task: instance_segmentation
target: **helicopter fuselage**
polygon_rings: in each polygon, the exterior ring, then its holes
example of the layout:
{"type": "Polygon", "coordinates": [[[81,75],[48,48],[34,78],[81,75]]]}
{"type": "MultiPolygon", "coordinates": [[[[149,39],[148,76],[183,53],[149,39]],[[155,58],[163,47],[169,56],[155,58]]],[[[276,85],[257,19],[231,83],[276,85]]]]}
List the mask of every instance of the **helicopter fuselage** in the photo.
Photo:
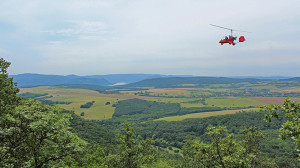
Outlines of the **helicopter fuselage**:
{"type": "MultiPolygon", "coordinates": [[[[222,45],[225,43],[229,43],[230,45],[234,45],[237,43],[233,42],[238,38],[236,37],[231,36],[227,37],[226,35],[225,39],[222,39],[218,42],[222,45]]],[[[244,36],[240,36],[239,38],[239,42],[244,42],[245,40],[244,36]]]]}
{"type": "Polygon", "coordinates": [[[229,36],[230,37],[225,37],[225,39],[222,39],[218,42],[222,45],[225,43],[229,43],[231,45],[235,45],[234,41],[235,41],[237,37],[229,36]]]}

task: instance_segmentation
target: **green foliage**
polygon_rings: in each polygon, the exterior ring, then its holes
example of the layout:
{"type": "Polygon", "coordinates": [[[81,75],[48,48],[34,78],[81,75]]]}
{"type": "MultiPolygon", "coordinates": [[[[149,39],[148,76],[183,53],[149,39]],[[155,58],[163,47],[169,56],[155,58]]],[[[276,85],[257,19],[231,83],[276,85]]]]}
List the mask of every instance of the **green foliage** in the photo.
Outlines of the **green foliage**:
{"type": "Polygon", "coordinates": [[[274,167],[274,165],[266,160],[259,157],[260,152],[259,149],[259,144],[263,136],[261,132],[254,129],[255,128],[244,129],[239,132],[240,140],[233,134],[226,135],[227,130],[225,127],[221,127],[217,128],[212,126],[210,126],[206,129],[210,132],[206,133],[212,138],[212,143],[208,144],[201,142],[194,142],[188,141],[183,149],[184,160],[183,167],[220,167],[224,168],[229,167],[274,167]]]}
{"type": "Polygon", "coordinates": [[[300,106],[299,102],[293,101],[288,97],[284,101],[282,106],[278,105],[276,105],[270,104],[272,105],[261,107],[267,111],[267,114],[265,114],[265,120],[269,122],[271,122],[273,117],[274,118],[278,118],[279,114],[283,112],[288,119],[285,123],[283,123],[281,128],[280,129],[280,137],[283,139],[292,138],[296,144],[299,157],[298,158],[300,161],[300,118],[299,120],[300,112],[300,106]]]}
{"type": "Polygon", "coordinates": [[[300,167],[300,162],[296,159],[298,155],[297,156],[297,151],[295,150],[295,146],[292,139],[288,139],[284,141],[282,139],[278,138],[279,130],[280,129],[267,129],[269,130],[264,130],[263,132],[266,137],[261,143],[261,147],[262,155],[268,158],[274,158],[276,162],[276,164],[280,167],[300,167]]]}
{"type": "Polygon", "coordinates": [[[195,84],[195,86],[190,86],[193,87],[200,87],[204,85],[213,84],[236,84],[248,82],[251,83],[257,83],[264,80],[257,79],[251,78],[253,79],[239,79],[220,77],[169,77],[167,78],[156,78],[143,80],[135,83],[129,84],[126,86],[137,87],[147,87],[166,88],[172,88],[176,87],[177,88],[183,85],[184,84],[195,84]]]}
{"type": "Polygon", "coordinates": [[[156,165],[160,157],[158,150],[151,144],[153,143],[151,139],[146,139],[144,140],[137,136],[135,132],[135,128],[131,127],[128,123],[124,123],[124,129],[119,134],[118,138],[118,142],[114,144],[103,141],[99,143],[94,143],[89,146],[85,151],[84,155],[80,155],[83,157],[77,157],[69,158],[69,162],[67,159],[66,161],[70,167],[105,167],[128,168],[149,167],[153,167],[153,165],[156,165]]]}
{"type": "Polygon", "coordinates": [[[218,126],[227,126],[229,133],[238,133],[241,128],[246,127],[256,126],[258,128],[263,130],[272,128],[273,129],[278,129],[283,121],[282,116],[277,122],[267,123],[262,120],[263,114],[255,112],[240,112],[235,114],[198,119],[188,119],[180,121],[173,121],[169,122],[165,121],[154,121],[144,122],[136,125],[140,128],[136,130],[143,137],[151,137],[158,143],[155,145],[162,146],[160,145],[179,147],[177,148],[182,148],[185,138],[188,136],[195,138],[199,137],[205,141],[209,141],[208,137],[205,133],[207,127],[211,124],[218,126]]]}
{"type": "Polygon", "coordinates": [[[64,165],[67,166],[74,168],[98,168],[107,168],[107,166],[105,166],[105,158],[108,154],[105,147],[104,147],[102,143],[92,143],[86,147],[83,153],[83,154],[72,157],[69,156],[64,158],[64,165]]]}
{"type": "Polygon", "coordinates": [[[102,140],[102,139],[110,143],[116,143],[114,128],[112,129],[108,129],[107,127],[103,126],[101,122],[100,121],[90,120],[85,120],[80,117],[72,112],[68,111],[64,111],[64,113],[68,113],[72,115],[71,116],[70,123],[71,121],[70,128],[71,132],[75,133],[81,138],[90,143],[94,142],[98,142],[102,140]]]}
{"type": "Polygon", "coordinates": [[[143,120],[156,119],[162,116],[173,113],[177,113],[180,109],[180,104],[176,103],[162,103],[149,101],[138,99],[131,99],[127,100],[119,101],[115,110],[115,112],[112,117],[117,117],[130,118],[138,120],[143,120]]]}
{"type": "MultiPolygon", "coordinates": [[[[204,119],[190,119],[179,122],[153,122],[152,120],[160,117],[221,110],[225,108],[215,107],[204,107],[182,108],[179,103],[161,103],[135,99],[121,101],[113,105],[116,109],[113,119],[102,121],[92,121],[84,120],[72,112],[62,112],[56,107],[42,104],[31,99],[22,101],[17,95],[18,89],[12,79],[8,78],[7,69],[10,64],[1,58],[0,63],[1,68],[0,81],[0,123],[1,127],[0,132],[0,166],[6,167],[118,167],[134,168],[139,167],[147,168],[154,167],[275,167],[274,161],[266,157],[274,158],[280,167],[299,167],[298,163],[292,161],[295,156],[296,151],[292,152],[290,141],[280,141],[274,137],[275,131],[284,123],[281,129],[281,135],[283,139],[291,137],[298,145],[300,151],[299,128],[299,104],[288,100],[281,106],[271,105],[265,118],[270,122],[274,117],[280,120],[267,124],[261,121],[262,114],[248,112],[227,116],[212,117],[204,119]],[[126,123],[116,139],[114,130],[126,121],[132,121],[134,125],[140,127],[136,129],[126,123]],[[248,126],[256,126],[269,135],[267,140],[263,140],[262,132],[248,126]],[[208,127],[207,134],[205,128],[210,124],[216,125],[220,127],[208,127]],[[280,111],[286,111],[287,122],[280,111]],[[167,147],[174,150],[177,154],[167,151],[167,147]],[[183,141],[188,136],[195,140],[183,141]],[[91,143],[88,146],[80,137],[91,143]],[[240,130],[244,126],[249,128],[240,130]],[[227,126],[228,130],[223,125],[227,126]]],[[[160,79],[166,82],[155,86],[160,87],[165,84],[169,87],[182,87],[186,84],[194,84],[190,87],[201,87],[205,86],[214,87],[237,88],[225,93],[212,90],[207,92],[210,96],[265,95],[269,95],[269,90],[247,88],[249,84],[240,82],[249,82],[260,87],[260,80],[247,79],[211,78],[188,78],[184,80],[178,78],[160,79]]],[[[25,93],[21,96],[28,98],[37,98],[46,103],[56,104],[61,103],[69,103],[47,100],[51,97],[45,95],[25,93]]],[[[209,104],[220,105],[210,102],[202,92],[194,93],[191,96],[204,98],[197,100],[193,100],[187,103],[195,103],[205,105],[209,104]]],[[[80,108],[88,108],[92,106],[94,101],[85,104],[80,108]]],[[[152,95],[147,90],[139,95],[152,95]]],[[[106,99],[103,103],[109,104],[106,99]]],[[[169,96],[159,94],[156,96],[169,96]]],[[[150,83],[158,80],[154,79],[150,83]]],[[[104,91],[103,93],[113,93],[104,91]]]]}
{"type": "Polygon", "coordinates": [[[148,101],[139,99],[130,99],[128,100],[119,101],[119,102],[116,107],[115,112],[113,115],[114,118],[117,118],[129,121],[138,120],[140,121],[157,119],[163,117],[170,116],[183,115],[193,113],[197,113],[213,111],[219,111],[224,109],[225,108],[215,107],[200,107],[182,108],[179,103],[164,103],[152,101],[148,101]]]}
{"type": "Polygon", "coordinates": [[[48,95],[48,93],[41,94],[35,93],[26,92],[26,93],[19,94],[18,96],[20,96],[24,98],[35,98],[48,95]]]}
{"type": "Polygon", "coordinates": [[[154,163],[157,159],[157,150],[156,148],[152,146],[152,140],[150,139],[141,140],[136,136],[135,129],[128,124],[130,123],[125,123],[124,125],[124,129],[120,135],[119,137],[119,141],[120,145],[118,150],[116,154],[110,156],[108,162],[108,167],[132,168],[139,167],[146,164],[150,164],[154,163]]]}
{"type": "Polygon", "coordinates": [[[49,105],[64,104],[71,104],[71,102],[59,101],[55,101],[43,99],[35,99],[41,102],[49,105]]]}
{"type": "Polygon", "coordinates": [[[96,102],[94,101],[90,101],[92,102],[87,102],[87,103],[80,106],[80,108],[89,108],[96,102]]]}
{"type": "Polygon", "coordinates": [[[36,100],[41,101],[43,103],[51,105],[60,104],[71,104],[71,102],[59,101],[57,101],[47,100],[53,97],[52,95],[47,96],[48,94],[49,93],[44,93],[38,94],[40,93],[35,93],[25,92],[27,93],[18,94],[18,96],[21,96],[23,98],[32,98],[36,100]]]}
{"type": "Polygon", "coordinates": [[[8,75],[7,70],[10,65],[10,63],[6,61],[2,58],[0,58],[0,108],[1,114],[0,114],[1,116],[3,112],[6,111],[12,110],[19,103],[21,99],[16,95],[19,91],[20,90],[16,87],[17,83],[14,83],[12,78],[8,78],[8,75]]]}
{"type": "Polygon", "coordinates": [[[119,131],[118,140],[116,143],[109,143],[106,141],[101,141],[97,143],[92,143],[85,149],[84,153],[78,156],[65,158],[64,163],[70,167],[82,167],[86,168],[93,167],[108,168],[106,167],[125,168],[137,168],[141,167],[145,168],[164,167],[173,167],[169,161],[166,157],[165,153],[160,151],[152,145],[153,141],[150,139],[142,139],[135,134],[135,128],[131,127],[129,123],[125,123],[124,128],[120,133],[119,131]]]}
{"type": "Polygon", "coordinates": [[[13,82],[12,78],[8,78],[7,69],[10,64],[1,58],[0,63],[1,74],[0,75],[0,142],[1,146],[0,151],[0,167],[49,167],[57,165],[61,165],[60,162],[64,157],[79,153],[86,143],[83,140],[79,139],[77,135],[69,131],[69,115],[61,112],[57,107],[46,105],[31,99],[21,100],[21,98],[16,95],[19,90],[13,82]]]}
{"type": "Polygon", "coordinates": [[[124,115],[132,115],[140,113],[144,113],[142,112],[147,109],[151,104],[152,102],[147,101],[138,99],[128,99],[130,100],[119,101],[119,102],[116,107],[115,111],[113,115],[113,117],[118,117],[124,115]]]}
{"type": "Polygon", "coordinates": [[[75,154],[81,151],[85,144],[85,142],[78,138],[78,136],[68,131],[69,119],[69,114],[61,113],[59,109],[53,106],[45,105],[33,100],[30,99],[22,101],[22,105],[18,106],[15,110],[3,115],[1,131],[1,143],[2,149],[0,158],[4,159],[1,162],[2,166],[13,165],[19,167],[27,166],[34,167],[43,167],[56,164],[56,161],[58,161],[64,157],[70,155],[75,154]]]}

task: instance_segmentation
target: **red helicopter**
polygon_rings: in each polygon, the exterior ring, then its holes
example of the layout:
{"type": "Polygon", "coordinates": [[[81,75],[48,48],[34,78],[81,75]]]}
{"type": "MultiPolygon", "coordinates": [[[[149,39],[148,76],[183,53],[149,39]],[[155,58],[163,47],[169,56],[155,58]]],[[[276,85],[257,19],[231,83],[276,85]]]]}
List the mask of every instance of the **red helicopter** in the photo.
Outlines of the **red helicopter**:
{"type": "MultiPolygon", "coordinates": [[[[232,34],[233,31],[237,31],[250,33],[250,32],[238,30],[231,29],[224,27],[219,26],[211,24],[209,25],[213,26],[229,30],[231,31],[231,36],[230,34],[228,38],[226,35],[225,38],[220,40],[219,42],[222,46],[224,43],[229,43],[229,44],[234,46],[236,44],[235,41],[237,38],[238,37],[234,37],[232,34]]],[[[238,42],[243,42],[245,41],[245,37],[244,36],[240,36],[238,40],[238,42]]]]}

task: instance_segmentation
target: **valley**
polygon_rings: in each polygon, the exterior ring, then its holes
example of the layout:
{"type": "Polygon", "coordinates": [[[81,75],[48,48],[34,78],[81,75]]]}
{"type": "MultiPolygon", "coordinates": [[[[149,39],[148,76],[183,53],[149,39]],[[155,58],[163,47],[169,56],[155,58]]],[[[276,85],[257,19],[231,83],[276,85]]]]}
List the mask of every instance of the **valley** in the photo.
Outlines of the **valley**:
{"type": "MultiPolygon", "coordinates": [[[[295,100],[300,100],[300,88],[298,82],[268,81],[259,81],[254,83],[242,81],[242,83],[237,83],[234,79],[230,85],[227,79],[219,84],[210,84],[218,78],[213,78],[205,82],[201,82],[201,86],[190,80],[193,84],[186,83],[174,86],[180,80],[176,77],[176,82],[172,84],[173,79],[169,79],[171,88],[162,88],[154,85],[150,87],[132,86],[137,84],[131,84],[123,86],[100,88],[95,87],[82,89],[80,84],[77,89],[75,84],[70,87],[68,85],[60,86],[41,86],[26,88],[21,88],[19,95],[33,94],[31,98],[46,102],[51,102],[64,109],[73,111],[78,115],[85,119],[92,120],[104,120],[111,119],[114,113],[116,107],[120,101],[131,99],[137,99],[168,104],[169,103],[176,103],[182,108],[190,108],[217,107],[222,108],[223,112],[212,112],[208,111],[210,115],[188,115],[176,117],[177,113],[174,117],[178,120],[190,118],[200,118],[220,115],[233,114],[237,112],[246,110],[257,111],[260,106],[271,104],[281,104],[286,96],[290,96],[295,100]],[[80,108],[81,105],[94,100],[95,102],[90,108],[80,108]]],[[[151,84],[155,80],[160,80],[160,78],[154,79],[147,79],[151,84]]],[[[136,83],[144,83],[144,85],[149,85],[142,81],[136,83]]],[[[181,78],[183,82],[187,78],[181,78]]],[[[170,121],[170,118],[165,119],[170,121]]],[[[158,120],[164,120],[163,118],[158,120]]],[[[249,80],[253,81],[254,79],[249,80]]]]}
{"type": "MultiPolygon", "coordinates": [[[[153,141],[153,146],[159,148],[164,155],[170,157],[169,161],[181,162],[180,159],[174,159],[173,157],[181,158],[186,152],[186,146],[189,139],[200,140],[206,143],[210,143],[211,139],[207,134],[207,128],[211,125],[218,127],[224,126],[228,129],[228,133],[239,134],[240,130],[244,128],[254,128],[261,131],[266,137],[261,142],[261,151],[263,157],[272,158],[276,157],[280,160],[276,161],[277,165],[291,166],[300,164],[293,159],[297,156],[294,149],[294,144],[290,140],[284,141],[278,139],[278,135],[281,124],[287,120],[281,112],[278,119],[268,123],[264,121],[265,111],[260,112],[262,106],[273,104],[281,104],[285,101],[286,97],[291,97],[292,101],[300,101],[300,83],[297,81],[293,81],[246,79],[235,79],[203,78],[199,77],[193,78],[188,77],[176,78],[171,77],[169,78],[163,78],[147,79],[121,86],[106,86],[75,84],[69,85],[69,84],[45,86],[25,87],[20,88],[18,95],[24,98],[32,98],[47,104],[55,105],[63,110],[63,111],[72,115],[71,125],[72,131],[85,140],[91,143],[104,141],[110,144],[115,144],[118,140],[119,131],[123,130],[124,124],[129,123],[136,132],[137,136],[143,139],[151,138],[153,141]],[[165,85],[162,81],[170,85],[165,85]]],[[[106,149],[110,146],[104,145],[103,148],[106,149]]]]}

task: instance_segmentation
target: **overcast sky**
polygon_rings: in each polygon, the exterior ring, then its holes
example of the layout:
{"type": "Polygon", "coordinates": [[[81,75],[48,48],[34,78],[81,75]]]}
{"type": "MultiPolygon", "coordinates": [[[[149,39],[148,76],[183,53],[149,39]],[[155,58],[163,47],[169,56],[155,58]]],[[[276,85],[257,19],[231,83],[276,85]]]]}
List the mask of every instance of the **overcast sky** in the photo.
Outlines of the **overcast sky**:
{"type": "Polygon", "coordinates": [[[135,73],[177,75],[220,76],[300,76],[300,0],[168,0],[40,0],[0,0],[0,56],[12,63],[9,74],[32,73],[69,75],[67,74],[86,75],[120,74],[135,73]],[[240,30],[245,30],[253,33],[233,32],[236,36],[245,35],[246,42],[237,44],[236,46],[220,45],[219,40],[230,33],[229,31],[208,25],[213,24],[240,30]]]}

